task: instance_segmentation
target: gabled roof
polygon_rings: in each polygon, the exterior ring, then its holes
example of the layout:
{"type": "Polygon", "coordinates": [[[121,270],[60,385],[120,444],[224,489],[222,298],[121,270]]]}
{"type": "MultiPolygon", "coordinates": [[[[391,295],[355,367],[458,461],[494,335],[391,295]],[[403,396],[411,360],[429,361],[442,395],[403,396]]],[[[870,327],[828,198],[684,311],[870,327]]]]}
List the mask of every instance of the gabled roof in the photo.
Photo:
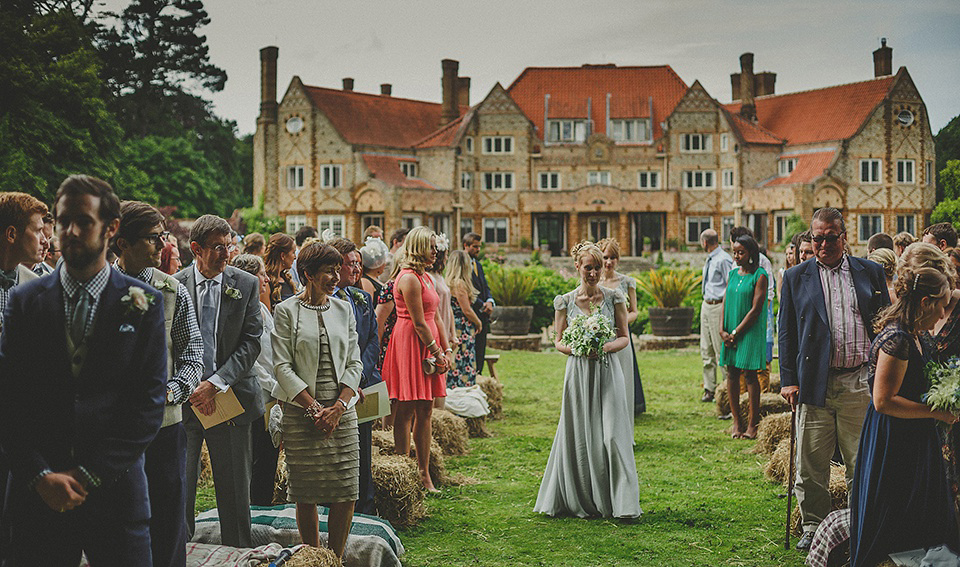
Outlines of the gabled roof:
{"type": "MultiPolygon", "coordinates": [[[[892,87],[895,76],[886,76],[866,81],[788,94],[760,96],[755,99],[758,125],[776,136],[786,140],[787,146],[849,139],[858,132],[869,116],[884,99],[892,87]]],[[[723,106],[732,114],[738,114],[742,104],[738,101],[723,106]]]]}
{"type": "Polygon", "coordinates": [[[825,170],[833,164],[837,152],[836,148],[822,151],[798,153],[783,153],[779,159],[797,159],[797,163],[794,169],[788,176],[776,177],[759,184],[760,187],[769,187],[781,185],[791,185],[799,183],[811,183],[824,175],[825,170]]]}
{"type": "Polygon", "coordinates": [[[619,67],[612,65],[587,65],[580,67],[527,67],[507,90],[511,97],[535,126],[540,136],[544,138],[544,95],[549,94],[548,118],[587,118],[588,98],[591,102],[589,119],[593,120],[593,132],[606,134],[606,106],[608,92],[610,96],[610,118],[650,118],[650,97],[653,97],[653,139],[662,137],[661,125],[687,91],[687,86],[670,66],[630,67],[619,67]]]}
{"type": "Polygon", "coordinates": [[[403,148],[409,148],[436,130],[441,119],[441,104],[394,97],[318,87],[303,86],[315,106],[323,112],[347,143],[358,145],[370,145],[403,148]]]}
{"type": "Polygon", "coordinates": [[[405,176],[400,168],[400,161],[411,161],[415,159],[413,157],[405,159],[395,156],[388,156],[373,154],[361,154],[364,162],[366,166],[373,176],[377,179],[388,185],[407,188],[423,188],[432,189],[435,187],[424,180],[417,178],[409,178],[405,176]]]}
{"type": "Polygon", "coordinates": [[[455,146],[458,142],[458,134],[462,127],[467,121],[467,113],[429,134],[424,138],[416,143],[413,147],[420,148],[447,147],[455,146]]]}
{"type": "Polygon", "coordinates": [[[730,112],[723,108],[730,124],[740,135],[744,142],[749,144],[770,145],[781,145],[785,141],[757,124],[743,118],[738,114],[730,112]]]}

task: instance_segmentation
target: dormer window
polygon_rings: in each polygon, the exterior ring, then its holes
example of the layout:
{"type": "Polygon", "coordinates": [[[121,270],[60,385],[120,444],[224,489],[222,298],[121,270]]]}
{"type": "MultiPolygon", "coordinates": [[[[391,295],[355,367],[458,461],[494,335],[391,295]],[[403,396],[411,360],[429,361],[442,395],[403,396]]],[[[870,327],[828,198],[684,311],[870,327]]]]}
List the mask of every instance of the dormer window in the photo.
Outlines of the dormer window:
{"type": "Polygon", "coordinates": [[[401,170],[406,177],[411,178],[417,176],[417,162],[401,161],[400,166],[401,170]]]}
{"type": "Polygon", "coordinates": [[[780,159],[778,163],[779,171],[779,176],[786,176],[793,172],[796,168],[797,162],[797,158],[780,159]]]}
{"type": "Polygon", "coordinates": [[[616,120],[611,120],[611,129],[610,136],[614,141],[621,142],[647,142],[651,141],[649,123],[649,119],[620,119],[616,120]]]}
{"type": "Polygon", "coordinates": [[[565,120],[548,120],[547,124],[548,138],[547,142],[564,143],[581,143],[585,141],[587,136],[587,124],[585,120],[563,119],[565,120]]]}

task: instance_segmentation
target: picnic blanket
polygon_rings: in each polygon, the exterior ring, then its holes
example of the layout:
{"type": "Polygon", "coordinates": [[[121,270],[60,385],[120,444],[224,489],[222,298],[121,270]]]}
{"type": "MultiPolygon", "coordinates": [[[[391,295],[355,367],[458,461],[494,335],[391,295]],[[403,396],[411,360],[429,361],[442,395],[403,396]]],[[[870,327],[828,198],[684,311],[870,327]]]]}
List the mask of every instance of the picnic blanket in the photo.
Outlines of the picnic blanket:
{"type": "Polygon", "coordinates": [[[827,567],[831,553],[839,546],[850,539],[851,517],[850,508],[845,508],[831,511],[821,523],[816,531],[805,563],[810,567],[827,567]]]}
{"type": "MultiPolygon", "coordinates": [[[[258,567],[277,558],[284,547],[277,543],[270,543],[253,549],[241,549],[220,545],[189,542],[186,547],[186,567],[258,567]]],[[[90,567],[85,555],[81,560],[80,567],[90,567]]],[[[290,548],[293,553],[304,547],[301,543],[290,548]]]]}
{"type": "MultiPolygon", "coordinates": [[[[380,565],[386,567],[401,567],[400,559],[405,550],[392,525],[380,517],[355,514],[344,552],[344,563],[358,565],[380,565]]],[[[260,546],[273,543],[289,547],[302,543],[297,529],[294,503],[279,506],[267,507],[251,506],[252,527],[251,534],[253,545],[260,546]]],[[[198,514],[193,542],[217,545],[221,543],[220,528],[217,508],[198,514]]],[[[327,540],[328,508],[318,505],[320,540],[323,545],[327,540]]]]}

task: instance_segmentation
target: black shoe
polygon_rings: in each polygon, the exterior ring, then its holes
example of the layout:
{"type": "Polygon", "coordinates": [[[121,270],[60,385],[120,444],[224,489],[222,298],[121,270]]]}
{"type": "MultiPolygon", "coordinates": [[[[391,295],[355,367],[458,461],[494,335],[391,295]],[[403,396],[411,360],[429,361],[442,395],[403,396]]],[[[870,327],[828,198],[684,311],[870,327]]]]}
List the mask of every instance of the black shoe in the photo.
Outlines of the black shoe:
{"type": "Polygon", "coordinates": [[[804,551],[809,551],[813,540],[814,532],[812,531],[805,531],[795,546],[797,550],[804,551]]]}
{"type": "Polygon", "coordinates": [[[713,402],[715,398],[715,397],[714,393],[709,391],[710,390],[704,390],[703,397],[702,395],[701,402],[713,402]]]}

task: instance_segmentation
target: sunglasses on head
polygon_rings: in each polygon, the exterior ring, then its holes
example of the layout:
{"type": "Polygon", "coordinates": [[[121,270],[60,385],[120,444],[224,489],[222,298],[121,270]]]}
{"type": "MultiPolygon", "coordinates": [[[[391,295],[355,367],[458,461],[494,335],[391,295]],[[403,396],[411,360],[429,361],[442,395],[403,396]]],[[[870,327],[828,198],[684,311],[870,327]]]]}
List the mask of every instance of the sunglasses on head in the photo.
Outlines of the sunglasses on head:
{"type": "Polygon", "coordinates": [[[838,234],[820,235],[816,235],[812,236],[812,241],[820,244],[825,242],[829,244],[832,244],[838,241],[845,232],[845,231],[838,234]]]}

